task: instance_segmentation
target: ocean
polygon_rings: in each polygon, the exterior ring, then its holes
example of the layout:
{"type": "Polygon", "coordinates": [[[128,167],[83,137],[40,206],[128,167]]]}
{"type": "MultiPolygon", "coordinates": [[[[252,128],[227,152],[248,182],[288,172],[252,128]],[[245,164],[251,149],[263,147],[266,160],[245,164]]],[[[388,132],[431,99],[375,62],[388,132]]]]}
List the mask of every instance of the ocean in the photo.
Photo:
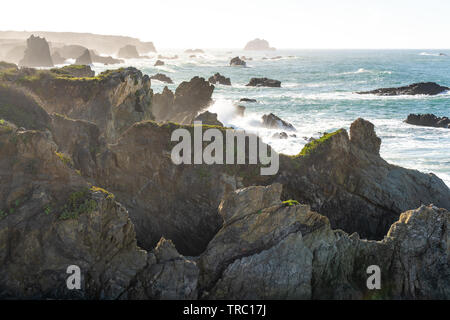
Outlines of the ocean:
{"type": "MultiPolygon", "coordinates": [[[[411,126],[402,121],[411,113],[433,113],[438,116],[450,116],[450,92],[434,96],[409,96],[381,97],[373,95],[358,95],[353,92],[386,87],[394,87],[429,81],[450,87],[450,51],[442,50],[281,50],[270,52],[252,52],[228,49],[220,50],[208,50],[194,58],[182,51],[168,50],[157,53],[166,56],[178,55],[179,59],[172,60],[164,59],[165,66],[153,67],[156,58],[128,60],[125,65],[137,67],[146,74],[164,73],[175,82],[167,86],[174,91],[180,83],[198,75],[207,79],[217,72],[231,79],[232,87],[217,85],[213,95],[215,102],[209,110],[218,114],[219,120],[226,125],[257,133],[278,152],[290,155],[298,154],[306,143],[309,137],[318,137],[323,133],[349,127],[354,120],[361,117],[375,124],[377,135],[382,139],[381,156],[390,163],[424,172],[433,172],[450,186],[450,129],[411,126]],[[296,136],[283,140],[272,138],[273,133],[282,131],[261,128],[261,116],[272,113],[293,124],[297,130],[296,136]],[[282,81],[281,88],[258,88],[245,86],[252,77],[266,77],[282,81]],[[238,103],[246,107],[245,117],[233,116],[233,104],[243,97],[256,99],[258,103],[238,103]],[[236,56],[252,57],[245,68],[229,66],[229,60],[236,56]],[[283,58],[270,59],[279,56],[283,58]]],[[[166,84],[153,80],[152,85],[154,92],[160,92],[166,84]]],[[[100,72],[112,67],[95,65],[93,70],[100,72]]]]}

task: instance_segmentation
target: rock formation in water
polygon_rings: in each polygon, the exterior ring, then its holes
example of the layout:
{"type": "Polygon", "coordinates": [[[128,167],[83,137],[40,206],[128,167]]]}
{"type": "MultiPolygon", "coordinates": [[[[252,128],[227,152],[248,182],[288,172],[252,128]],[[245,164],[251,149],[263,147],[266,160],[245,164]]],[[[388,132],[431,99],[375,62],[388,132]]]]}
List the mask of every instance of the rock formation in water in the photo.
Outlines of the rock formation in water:
{"type": "MultiPolygon", "coordinates": [[[[62,57],[66,59],[76,59],[85,53],[86,50],[88,50],[87,48],[79,45],[64,45],[66,46],[55,48],[53,50],[54,54],[58,54],[62,57]]],[[[102,56],[98,55],[95,51],[89,50],[90,55],[93,63],[102,63],[106,65],[123,63],[124,61],[120,59],[116,59],[109,56],[102,56]]]]}
{"type": "Polygon", "coordinates": [[[83,54],[76,59],[75,64],[76,65],[92,65],[92,59],[89,50],[85,50],[83,54]]]}
{"type": "Polygon", "coordinates": [[[223,127],[223,124],[218,120],[217,115],[216,113],[212,113],[208,111],[205,111],[197,116],[194,120],[195,121],[200,121],[203,123],[201,124],[207,125],[218,126],[223,127]]]}
{"type": "Polygon", "coordinates": [[[281,129],[285,130],[296,131],[295,127],[291,124],[281,119],[277,116],[272,113],[264,115],[263,114],[262,121],[262,125],[267,128],[274,129],[281,129]]]}
{"type": "Polygon", "coordinates": [[[447,117],[438,117],[433,114],[410,114],[404,122],[405,122],[409,124],[420,126],[432,127],[443,128],[449,128],[450,130],[450,119],[447,117]]]}
{"type": "Polygon", "coordinates": [[[230,66],[240,66],[245,67],[246,65],[246,63],[243,59],[242,61],[239,57],[235,57],[230,60],[230,66]]]}
{"type": "Polygon", "coordinates": [[[431,173],[427,174],[390,164],[380,157],[379,153],[381,141],[375,133],[373,124],[363,119],[358,119],[350,126],[350,135],[343,129],[328,134],[307,144],[297,157],[280,157],[280,172],[275,181],[284,184],[284,199],[296,199],[302,203],[311,205],[312,209],[328,217],[333,228],[341,229],[349,233],[358,232],[362,237],[370,239],[381,239],[386,233],[389,227],[398,217],[400,213],[416,208],[424,204],[432,204],[450,210],[450,191],[443,181],[431,173]]]}
{"type": "Polygon", "coordinates": [[[165,65],[164,61],[158,60],[157,60],[154,65],[155,66],[161,66],[165,65]]]}
{"type": "Polygon", "coordinates": [[[231,86],[231,82],[230,78],[227,78],[219,73],[217,73],[213,75],[215,76],[211,76],[208,80],[211,84],[218,84],[231,86]]]}
{"type": "Polygon", "coordinates": [[[57,52],[53,53],[51,57],[54,64],[56,65],[60,64],[64,64],[66,60],[66,59],[62,57],[59,53],[60,52],[57,52]]]}
{"type": "Polygon", "coordinates": [[[190,124],[197,115],[200,112],[208,107],[212,102],[211,98],[214,88],[214,86],[208,83],[204,78],[194,77],[189,82],[183,81],[177,88],[174,93],[166,87],[164,88],[162,93],[157,93],[153,95],[152,111],[156,121],[172,121],[184,124],[190,124]]]}
{"type": "Polygon", "coordinates": [[[436,95],[444,92],[449,90],[450,88],[443,86],[441,86],[433,82],[426,82],[424,83],[415,83],[408,86],[393,88],[384,88],[368,91],[356,92],[359,94],[372,94],[382,96],[386,96],[409,95],[436,95]]]}
{"type": "Polygon", "coordinates": [[[127,45],[119,49],[117,56],[120,58],[127,59],[136,59],[140,58],[140,56],[135,46],[131,45],[127,45]]]}
{"type": "Polygon", "coordinates": [[[247,43],[244,49],[244,50],[263,51],[268,51],[268,50],[272,51],[276,50],[275,48],[271,47],[270,46],[267,40],[259,39],[258,38],[256,39],[251,41],[247,43]]]}
{"type": "Polygon", "coordinates": [[[172,79],[164,74],[160,73],[158,73],[150,77],[150,79],[154,79],[159,81],[171,84],[173,84],[173,83],[172,79]]]}
{"type": "Polygon", "coordinates": [[[27,47],[23,59],[19,62],[19,66],[30,67],[53,67],[54,65],[51,58],[49,46],[45,38],[36,37],[32,35],[31,37],[27,39],[27,47]]]}
{"type": "Polygon", "coordinates": [[[248,84],[245,86],[262,87],[281,87],[281,83],[280,81],[266,78],[252,78],[248,84]]]}
{"type": "Polygon", "coordinates": [[[241,102],[255,103],[258,101],[255,99],[245,98],[241,98],[240,101],[241,102]]]}

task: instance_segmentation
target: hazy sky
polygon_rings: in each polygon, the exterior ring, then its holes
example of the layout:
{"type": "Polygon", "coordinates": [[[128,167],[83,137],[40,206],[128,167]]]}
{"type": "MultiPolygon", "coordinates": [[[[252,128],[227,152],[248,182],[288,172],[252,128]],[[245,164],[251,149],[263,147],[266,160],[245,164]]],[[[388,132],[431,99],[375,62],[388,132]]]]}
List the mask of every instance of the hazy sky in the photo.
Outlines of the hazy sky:
{"type": "Polygon", "coordinates": [[[148,41],[154,41],[157,48],[242,48],[248,40],[258,37],[268,39],[271,45],[280,48],[450,48],[450,0],[264,0],[115,0],[33,1],[13,0],[1,2],[2,12],[0,23],[0,30],[28,30],[90,32],[104,34],[116,34],[133,36],[148,41]]]}

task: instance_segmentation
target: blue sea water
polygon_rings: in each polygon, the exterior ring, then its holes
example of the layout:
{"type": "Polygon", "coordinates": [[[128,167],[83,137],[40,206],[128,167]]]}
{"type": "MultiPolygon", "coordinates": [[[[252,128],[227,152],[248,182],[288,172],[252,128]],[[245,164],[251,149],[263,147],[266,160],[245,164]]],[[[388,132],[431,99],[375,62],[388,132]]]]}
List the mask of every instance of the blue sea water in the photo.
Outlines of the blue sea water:
{"type": "MultiPolygon", "coordinates": [[[[380,97],[372,95],[358,95],[353,92],[384,87],[404,86],[415,82],[433,81],[450,88],[450,51],[432,50],[289,50],[269,52],[247,52],[236,50],[208,50],[194,58],[178,50],[168,50],[157,53],[164,55],[178,55],[179,59],[165,60],[166,66],[154,67],[156,55],[150,59],[128,60],[125,64],[135,66],[150,75],[160,72],[172,78],[176,82],[168,87],[174,90],[182,82],[198,75],[207,78],[217,72],[231,79],[232,87],[217,85],[213,95],[215,102],[209,109],[217,113],[224,124],[256,132],[277,151],[287,154],[297,154],[307,142],[305,138],[320,136],[324,132],[329,132],[342,128],[348,128],[355,119],[362,117],[374,123],[378,135],[382,140],[381,154],[388,162],[425,172],[433,172],[450,186],[450,130],[446,129],[411,126],[402,121],[411,113],[433,113],[439,116],[450,116],[450,92],[434,96],[412,96],[380,97]],[[297,128],[296,136],[285,140],[271,138],[275,131],[261,128],[261,116],[271,112],[292,124],[297,128]],[[282,81],[282,88],[257,88],[245,86],[251,77],[266,77],[282,81]],[[234,104],[244,97],[257,99],[258,103],[239,103],[246,107],[245,117],[238,117],[232,112],[234,104]],[[252,59],[245,68],[228,66],[230,58],[243,55],[252,59]],[[278,59],[269,59],[277,56],[283,57],[278,59]],[[449,56],[443,56],[438,53],[444,53],[449,56]]],[[[152,87],[155,92],[161,92],[165,84],[152,80],[152,87]]],[[[107,67],[95,66],[95,71],[103,71],[107,67]]]]}

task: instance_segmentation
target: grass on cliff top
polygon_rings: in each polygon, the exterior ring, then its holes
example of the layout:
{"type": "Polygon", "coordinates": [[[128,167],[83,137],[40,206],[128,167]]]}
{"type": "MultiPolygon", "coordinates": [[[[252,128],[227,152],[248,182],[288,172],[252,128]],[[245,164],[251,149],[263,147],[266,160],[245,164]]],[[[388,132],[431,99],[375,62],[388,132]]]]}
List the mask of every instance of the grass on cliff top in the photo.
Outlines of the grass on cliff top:
{"type": "Polygon", "coordinates": [[[308,156],[316,153],[325,150],[327,146],[331,140],[332,137],[344,131],[346,129],[340,129],[336,131],[331,133],[325,133],[321,138],[317,139],[314,140],[305,145],[301,152],[296,156],[294,157],[308,156]]]}
{"type": "Polygon", "coordinates": [[[9,63],[4,61],[0,61],[0,70],[9,69],[16,69],[18,68],[16,64],[12,63],[9,63]]]}

